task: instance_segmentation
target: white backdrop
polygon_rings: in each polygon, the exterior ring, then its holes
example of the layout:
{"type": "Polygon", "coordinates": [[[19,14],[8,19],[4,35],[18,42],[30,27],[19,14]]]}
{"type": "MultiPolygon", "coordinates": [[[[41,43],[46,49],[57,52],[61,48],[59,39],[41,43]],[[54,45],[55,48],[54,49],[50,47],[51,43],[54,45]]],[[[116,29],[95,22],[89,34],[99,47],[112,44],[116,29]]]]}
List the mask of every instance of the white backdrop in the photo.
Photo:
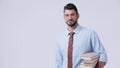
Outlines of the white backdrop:
{"type": "Polygon", "coordinates": [[[50,0],[4,0],[0,0],[0,68],[55,68],[55,51],[54,53],[55,47],[55,42],[60,33],[62,33],[66,27],[66,24],[64,23],[63,14],[63,7],[66,3],[70,2],[75,3],[79,11],[80,15],[79,24],[86,27],[94,29],[98,34],[100,38],[103,43],[108,55],[108,60],[109,60],[105,68],[119,68],[120,63],[119,62],[120,53],[119,55],[120,47],[120,26],[119,28],[120,22],[120,0],[50,0]]]}

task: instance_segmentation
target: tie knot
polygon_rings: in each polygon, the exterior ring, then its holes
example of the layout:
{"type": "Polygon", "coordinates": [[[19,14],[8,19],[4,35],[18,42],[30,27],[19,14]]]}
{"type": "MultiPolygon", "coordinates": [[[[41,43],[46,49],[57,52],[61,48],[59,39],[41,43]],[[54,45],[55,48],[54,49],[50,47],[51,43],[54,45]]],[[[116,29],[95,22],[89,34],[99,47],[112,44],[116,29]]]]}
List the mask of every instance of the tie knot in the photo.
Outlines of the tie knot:
{"type": "Polygon", "coordinates": [[[74,35],[74,32],[70,32],[70,36],[74,35]]]}

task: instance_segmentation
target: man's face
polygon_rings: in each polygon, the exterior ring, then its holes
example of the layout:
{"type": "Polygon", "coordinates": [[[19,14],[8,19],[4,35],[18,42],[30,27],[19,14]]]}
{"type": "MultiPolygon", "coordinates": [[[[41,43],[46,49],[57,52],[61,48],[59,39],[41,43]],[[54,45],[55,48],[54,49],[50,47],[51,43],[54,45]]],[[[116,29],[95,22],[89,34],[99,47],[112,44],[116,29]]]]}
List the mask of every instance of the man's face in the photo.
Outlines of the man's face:
{"type": "Polygon", "coordinates": [[[75,24],[76,24],[79,17],[79,13],[78,15],[74,9],[71,10],[65,9],[64,14],[64,18],[67,25],[71,27],[75,26],[75,24]]]}

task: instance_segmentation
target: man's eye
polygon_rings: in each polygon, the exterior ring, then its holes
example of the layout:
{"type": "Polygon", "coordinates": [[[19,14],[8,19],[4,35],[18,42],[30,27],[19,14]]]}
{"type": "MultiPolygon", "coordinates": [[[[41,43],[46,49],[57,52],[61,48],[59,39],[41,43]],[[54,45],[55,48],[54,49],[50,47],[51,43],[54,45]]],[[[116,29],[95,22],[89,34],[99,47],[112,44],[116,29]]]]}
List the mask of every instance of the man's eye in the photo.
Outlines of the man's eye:
{"type": "Polygon", "coordinates": [[[65,15],[67,17],[70,15],[65,15]]]}
{"type": "Polygon", "coordinates": [[[76,14],[71,14],[71,16],[74,16],[76,14]]]}

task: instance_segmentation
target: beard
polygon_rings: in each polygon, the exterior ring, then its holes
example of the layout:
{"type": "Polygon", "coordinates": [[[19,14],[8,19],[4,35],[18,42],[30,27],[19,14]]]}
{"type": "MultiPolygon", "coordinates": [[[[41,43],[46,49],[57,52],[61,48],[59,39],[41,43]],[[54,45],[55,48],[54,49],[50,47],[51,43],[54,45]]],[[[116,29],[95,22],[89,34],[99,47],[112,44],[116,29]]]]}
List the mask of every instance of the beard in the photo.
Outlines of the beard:
{"type": "Polygon", "coordinates": [[[66,22],[68,26],[72,27],[76,25],[77,21],[73,21],[75,22],[66,22]]]}

